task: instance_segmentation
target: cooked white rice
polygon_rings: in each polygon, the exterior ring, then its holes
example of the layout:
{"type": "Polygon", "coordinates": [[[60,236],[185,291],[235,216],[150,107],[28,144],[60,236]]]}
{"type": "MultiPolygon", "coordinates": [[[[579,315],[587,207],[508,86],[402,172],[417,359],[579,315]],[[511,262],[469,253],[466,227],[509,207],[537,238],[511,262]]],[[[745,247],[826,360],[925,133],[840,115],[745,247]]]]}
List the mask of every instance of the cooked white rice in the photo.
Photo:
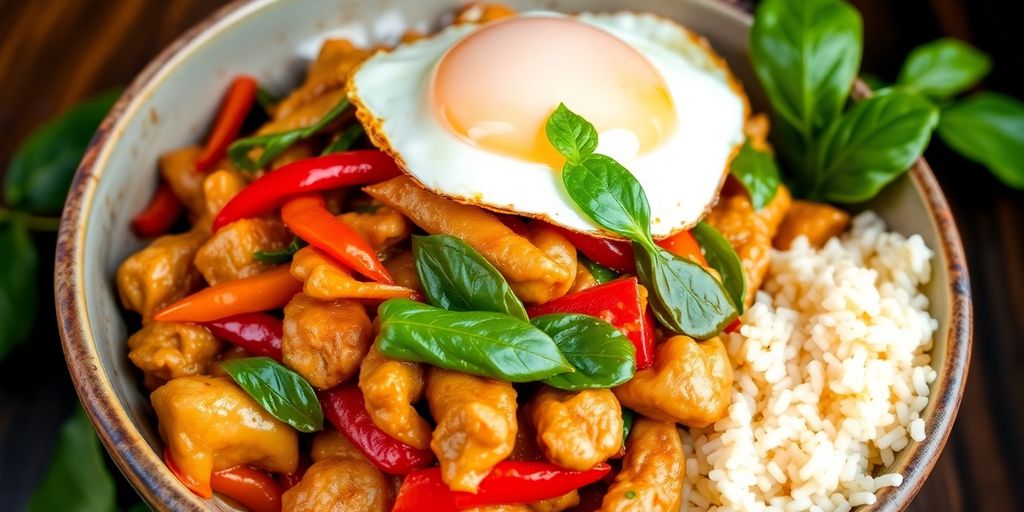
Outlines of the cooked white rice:
{"type": "Polygon", "coordinates": [[[683,511],[846,511],[859,505],[874,503],[877,489],[902,484],[902,475],[875,473],[892,462],[897,452],[926,436],[921,414],[928,402],[929,388],[936,376],[928,355],[937,323],[927,312],[928,300],[918,289],[930,279],[932,253],[918,234],[908,237],[886,231],[879,216],[866,212],[854,218],[851,231],[816,251],[801,237],[789,251],[772,251],[769,274],[754,306],[743,315],[743,327],[725,340],[736,371],[732,403],[726,417],[706,429],[681,429],[687,458],[683,511]]]}

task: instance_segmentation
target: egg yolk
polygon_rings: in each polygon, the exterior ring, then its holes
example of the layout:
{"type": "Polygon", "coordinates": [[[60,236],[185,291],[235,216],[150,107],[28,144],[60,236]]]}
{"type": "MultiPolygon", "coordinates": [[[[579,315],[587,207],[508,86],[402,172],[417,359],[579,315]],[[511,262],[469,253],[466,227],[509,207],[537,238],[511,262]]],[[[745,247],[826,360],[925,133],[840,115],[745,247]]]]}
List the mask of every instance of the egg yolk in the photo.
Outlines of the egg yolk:
{"type": "Polygon", "coordinates": [[[451,47],[436,65],[430,86],[429,96],[435,116],[453,132],[478,147],[522,159],[560,167],[562,159],[549,143],[545,130],[546,120],[561,102],[594,124],[599,134],[614,130],[617,136],[632,134],[639,154],[656,146],[676,127],[675,110],[663,77],[642,54],[610,33],[571,18],[535,16],[506,19],[480,28],[451,47]]]}

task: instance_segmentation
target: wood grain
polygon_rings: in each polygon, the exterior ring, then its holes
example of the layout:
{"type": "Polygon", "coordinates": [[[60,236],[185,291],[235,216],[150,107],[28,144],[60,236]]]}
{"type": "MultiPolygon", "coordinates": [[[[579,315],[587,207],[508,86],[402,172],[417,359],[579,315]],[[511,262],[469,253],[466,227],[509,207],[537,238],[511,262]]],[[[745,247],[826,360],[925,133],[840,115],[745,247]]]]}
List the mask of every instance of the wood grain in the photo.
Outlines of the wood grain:
{"type": "MultiPolygon", "coordinates": [[[[922,512],[1020,510],[1024,503],[1024,438],[1024,345],[1017,340],[1024,327],[1024,194],[1000,186],[985,170],[954,155],[938,143],[927,154],[952,203],[966,247],[974,287],[976,314],[975,349],[967,389],[955,430],[933,474],[909,510],[922,512]]],[[[222,4],[224,0],[67,0],[59,2],[0,1],[0,134],[0,162],[6,162],[21,139],[39,124],[86,97],[129,81],[153,56],[186,29],[222,4]]],[[[5,509],[20,510],[48,463],[53,436],[75,401],[61,356],[50,303],[43,301],[33,339],[0,365],[0,491],[5,509]]],[[[993,0],[858,0],[853,2],[865,15],[866,40],[865,69],[892,79],[909,48],[946,34],[969,39],[994,56],[997,67],[985,86],[1009,92],[1024,92],[1024,66],[1020,66],[1019,50],[1024,44],[1018,20],[1024,19],[1021,2],[993,0]]],[[[52,260],[52,237],[38,236],[44,263],[52,260]]],[[[133,502],[132,491],[125,485],[120,489],[122,505],[133,502]]],[[[40,279],[41,296],[53,286],[47,271],[40,279]]]]}

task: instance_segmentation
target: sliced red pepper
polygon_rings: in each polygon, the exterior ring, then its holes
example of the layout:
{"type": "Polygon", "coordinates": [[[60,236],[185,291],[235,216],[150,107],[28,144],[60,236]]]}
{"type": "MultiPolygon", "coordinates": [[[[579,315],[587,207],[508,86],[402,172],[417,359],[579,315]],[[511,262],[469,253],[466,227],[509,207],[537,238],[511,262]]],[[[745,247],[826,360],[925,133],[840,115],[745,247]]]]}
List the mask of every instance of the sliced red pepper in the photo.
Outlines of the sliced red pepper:
{"type": "Polygon", "coordinates": [[[541,304],[529,307],[526,312],[532,317],[555,313],[579,313],[594,316],[610,323],[624,333],[634,343],[637,369],[647,368],[653,363],[654,323],[646,307],[646,292],[639,284],[635,276],[623,279],[619,279],[541,304]]]}
{"type": "Polygon", "coordinates": [[[249,76],[242,75],[235,78],[226,94],[215,122],[203,150],[196,160],[196,171],[203,172],[208,170],[225,156],[228,146],[238,137],[244,121],[256,99],[258,84],[256,80],[249,76]]]}
{"type": "Polygon", "coordinates": [[[416,471],[406,476],[397,496],[393,512],[406,512],[425,511],[446,512],[493,505],[531,503],[560,496],[597,481],[610,472],[610,467],[603,462],[586,471],[570,471],[546,462],[518,461],[504,461],[498,463],[482,481],[476,494],[450,490],[442,480],[440,468],[436,467],[416,471]]]}
{"type": "Polygon", "coordinates": [[[266,472],[247,466],[237,466],[231,468],[215,472],[211,476],[211,486],[214,491],[230,498],[245,506],[251,512],[281,512],[282,490],[278,483],[266,472]]]}
{"type": "Polygon", "coordinates": [[[351,228],[343,221],[337,218],[327,210],[323,197],[317,194],[300,196],[290,199],[282,206],[281,215],[283,222],[293,233],[320,250],[370,279],[388,285],[394,285],[393,278],[378,258],[375,250],[351,228]]]}
{"type": "Polygon", "coordinates": [[[627,241],[613,240],[578,233],[562,227],[551,225],[552,228],[567,238],[570,243],[591,260],[606,267],[621,273],[635,273],[635,263],[631,243],[627,241]]]}
{"type": "Polygon", "coordinates": [[[237,315],[210,322],[204,324],[215,337],[229,342],[242,348],[248,353],[255,356],[267,356],[279,362],[283,359],[281,349],[283,333],[283,325],[281,320],[265,313],[256,312],[237,315]]]}
{"type": "Polygon", "coordinates": [[[656,242],[658,245],[679,257],[689,259],[707,268],[708,264],[696,239],[689,230],[685,230],[665,239],[656,242]]]}
{"type": "Polygon", "coordinates": [[[393,438],[375,425],[365,408],[363,394],[356,385],[344,385],[318,393],[325,417],[371,462],[383,472],[394,475],[402,475],[431,464],[435,456],[430,450],[418,449],[393,438]]]}
{"type": "Polygon", "coordinates": [[[273,211],[292,196],[356,185],[368,184],[386,180],[397,176],[400,172],[393,159],[383,152],[376,150],[356,150],[300,160],[281,167],[252,182],[224,206],[212,223],[214,233],[222,227],[237,220],[256,216],[273,211]]]}
{"type": "Polygon", "coordinates": [[[134,217],[132,221],[133,230],[139,237],[148,238],[159,236],[167,232],[181,214],[183,207],[183,203],[173,192],[169,185],[165,182],[161,181],[153,197],[145,209],[134,217]]]}

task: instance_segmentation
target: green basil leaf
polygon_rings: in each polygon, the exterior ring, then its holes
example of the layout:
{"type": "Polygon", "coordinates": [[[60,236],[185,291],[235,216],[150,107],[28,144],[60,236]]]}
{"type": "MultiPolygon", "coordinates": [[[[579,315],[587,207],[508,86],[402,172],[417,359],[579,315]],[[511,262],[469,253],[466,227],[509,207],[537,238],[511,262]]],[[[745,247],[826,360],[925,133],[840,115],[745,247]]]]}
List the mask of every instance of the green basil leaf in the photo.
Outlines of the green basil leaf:
{"type": "Polygon", "coordinates": [[[897,84],[938,100],[946,99],[966,90],[982,79],[991,70],[991,59],[985,54],[958,39],[946,38],[934,41],[916,48],[910,53],[901,70],[897,84]]]}
{"type": "Polygon", "coordinates": [[[622,413],[623,427],[623,447],[627,439],[632,428],[634,418],[635,414],[631,409],[622,408],[621,413],[622,413]]]}
{"type": "Polygon", "coordinates": [[[592,316],[572,313],[570,314],[553,314],[536,317],[530,321],[536,327],[548,334],[571,365],[575,368],[574,372],[556,375],[543,380],[546,385],[569,391],[615,387],[631,379],[635,371],[635,349],[631,341],[611,324],[592,316]]]}
{"type": "Polygon", "coordinates": [[[430,303],[434,306],[453,311],[487,311],[501,313],[524,320],[528,320],[526,310],[505,279],[496,268],[465,242],[455,237],[446,235],[413,236],[412,247],[416,269],[423,289],[430,303]]]}
{"type": "Polygon", "coordinates": [[[1006,184],[1017,189],[1024,189],[1024,103],[1008,96],[984,91],[943,109],[937,132],[947,144],[966,157],[987,166],[994,175],[1006,184]]]}
{"type": "Polygon", "coordinates": [[[540,380],[574,370],[549,336],[529,323],[500,313],[449,311],[406,299],[390,299],[379,306],[380,330],[376,342],[379,350],[386,356],[401,360],[428,363],[439,367],[471,374],[515,382],[524,382],[540,380]]]}
{"type": "Polygon", "coordinates": [[[323,412],[315,392],[309,383],[300,375],[267,357],[254,357],[225,361],[220,365],[231,377],[271,415],[302,432],[315,432],[323,429],[323,412]]]}
{"type": "Polygon", "coordinates": [[[308,244],[298,237],[293,237],[292,241],[284,248],[272,250],[262,250],[254,251],[253,258],[260,262],[275,265],[279,265],[290,261],[295,253],[308,244]]]}
{"type": "Polygon", "coordinates": [[[5,176],[5,201],[9,207],[26,212],[46,214],[58,213],[62,210],[67,192],[75,172],[97,128],[114,103],[121,95],[120,89],[104,93],[77,105],[58,117],[44,124],[24,141],[11,160],[5,176]]]}
{"type": "Polygon", "coordinates": [[[567,108],[564,103],[560,104],[547,120],[545,128],[547,137],[554,148],[571,163],[580,163],[594,152],[598,143],[598,133],[592,124],[567,108]]]}
{"type": "Polygon", "coordinates": [[[688,259],[680,258],[653,244],[633,243],[638,278],[649,287],[651,307],[659,321],[670,330],[702,340],[711,338],[719,333],[737,317],[737,310],[721,283],[699,264],[688,259]]]}
{"type": "Polygon", "coordinates": [[[358,122],[355,122],[337,135],[323,151],[320,155],[325,155],[338,152],[348,151],[356,140],[365,133],[362,124],[358,122]]]}
{"type": "Polygon", "coordinates": [[[619,277],[619,274],[609,268],[599,264],[581,255],[578,255],[578,261],[584,265],[598,284],[603,284],[619,277]]]}
{"type": "Polygon", "coordinates": [[[741,260],[728,240],[713,227],[705,222],[701,222],[694,227],[691,232],[701,247],[706,260],[711,267],[717,271],[721,278],[724,287],[728,293],[739,314],[743,313],[746,297],[746,288],[745,275],[741,260]]]}
{"type": "Polygon", "coordinates": [[[918,95],[897,90],[874,96],[856,104],[824,132],[816,144],[814,154],[820,180],[811,197],[837,203],[852,203],[865,201],[873,197],[886,185],[904,173],[922,154],[938,121],[938,111],[929,101],[918,95]]]}
{"type": "Polygon", "coordinates": [[[650,239],[650,213],[648,200],[640,184],[632,174],[612,158],[595,153],[579,164],[566,163],[563,170],[563,183],[570,197],[583,212],[602,227],[622,236],[635,240],[650,239]]]}
{"type": "Polygon", "coordinates": [[[228,155],[235,166],[242,170],[255,171],[266,167],[271,161],[297,142],[315,135],[336,119],[349,107],[348,99],[343,99],[312,126],[276,133],[258,135],[237,140],[228,147],[228,155]],[[249,154],[254,148],[262,148],[262,152],[257,160],[253,161],[249,154]]]}
{"type": "Polygon", "coordinates": [[[256,93],[256,100],[263,110],[269,114],[274,107],[279,103],[280,99],[261,86],[258,86],[256,93]]]}
{"type": "Polygon", "coordinates": [[[99,440],[85,412],[80,407],[76,407],[76,412],[62,425],[54,454],[44,478],[31,497],[25,512],[49,512],[54,511],[79,512],[112,512],[117,510],[116,504],[115,483],[105,464],[99,440]]]}
{"type": "Polygon", "coordinates": [[[862,23],[859,13],[847,3],[839,0],[766,0],[758,6],[750,36],[750,46],[753,67],[775,111],[808,142],[841,113],[858,70],[863,46],[862,23]]]}
{"type": "Polygon", "coordinates": [[[0,267],[0,323],[3,327],[0,331],[0,361],[13,348],[26,340],[35,321],[37,306],[37,290],[38,256],[27,227],[16,216],[9,221],[0,221],[0,254],[3,254],[4,262],[0,267]]]}
{"type": "Polygon", "coordinates": [[[773,199],[781,181],[779,169],[772,154],[754,149],[750,142],[746,141],[731,162],[730,167],[730,173],[743,184],[748,193],[755,208],[759,210],[765,206],[773,199]]]}
{"type": "Polygon", "coordinates": [[[874,91],[879,91],[887,88],[891,86],[879,76],[871,73],[862,73],[860,77],[863,82],[867,85],[874,91]]]}

